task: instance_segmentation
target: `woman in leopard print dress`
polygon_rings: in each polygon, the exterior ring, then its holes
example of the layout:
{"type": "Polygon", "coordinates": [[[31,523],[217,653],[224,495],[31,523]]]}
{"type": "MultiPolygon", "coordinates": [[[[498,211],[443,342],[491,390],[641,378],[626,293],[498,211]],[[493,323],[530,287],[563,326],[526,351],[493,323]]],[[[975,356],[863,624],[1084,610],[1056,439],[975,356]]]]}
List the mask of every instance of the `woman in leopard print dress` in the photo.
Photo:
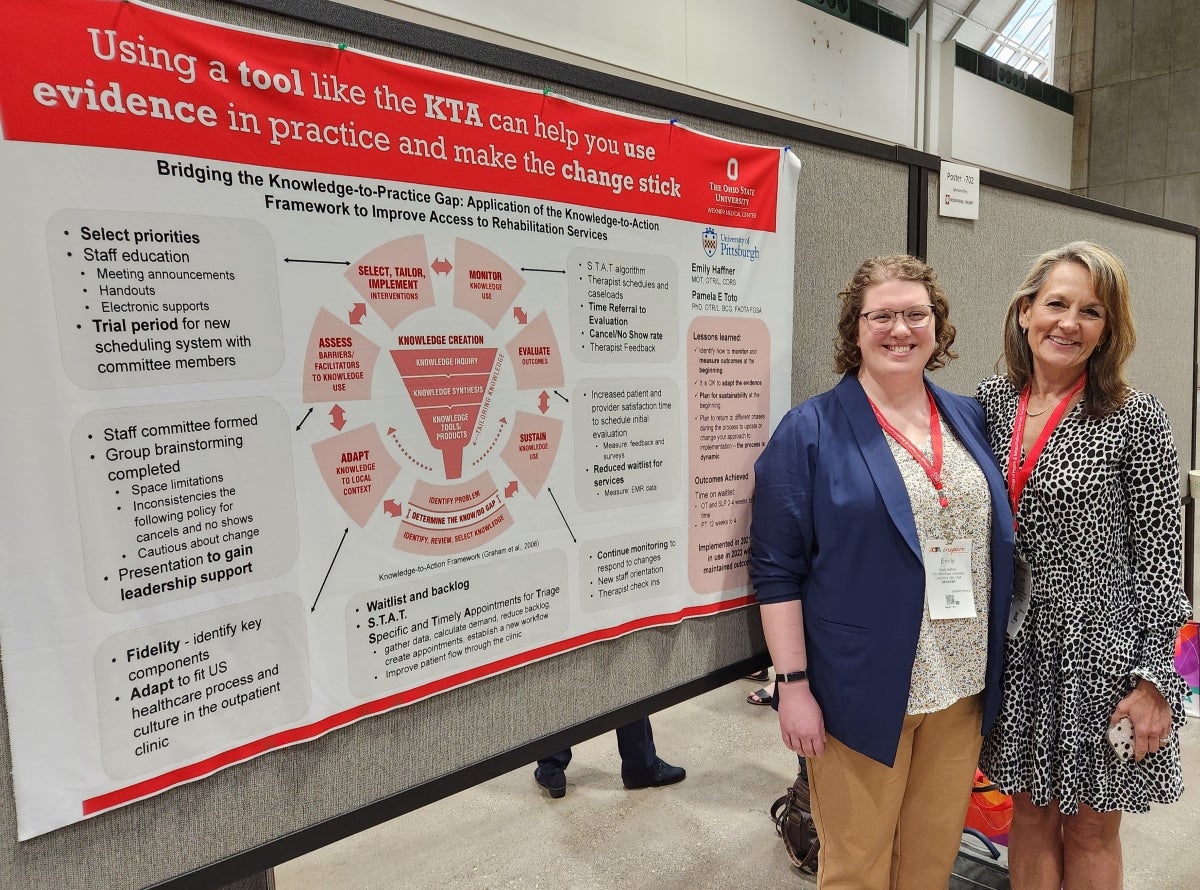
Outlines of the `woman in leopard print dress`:
{"type": "Polygon", "coordinates": [[[1017,521],[1017,572],[1004,678],[1005,700],[999,720],[984,745],[981,766],[1015,800],[1009,857],[1013,888],[1121,888],[1120,812],[1145,812],[1151,802],[1172,803],[1183,792],[1177,729],[1182,723],[1183,682],[1173,668],[1173,640],[1189,611],[1181,586],[1182,551],[1178,460],[1167,415],[1155,397],[1128,388],[1122,371],[1135,342],[1126,275],[1119,260],[1099,246],[1078,241],[1040,257],[1008,309],[1005,334],[1006,376],[985,379],[976,395],[985,408],[991,445],[1006,470],[1017,521]],[[1107,742],[1106,731],[1124,717],[1131,718],[1136,743],[1129,759],[1122,759],[1107,742]]]}

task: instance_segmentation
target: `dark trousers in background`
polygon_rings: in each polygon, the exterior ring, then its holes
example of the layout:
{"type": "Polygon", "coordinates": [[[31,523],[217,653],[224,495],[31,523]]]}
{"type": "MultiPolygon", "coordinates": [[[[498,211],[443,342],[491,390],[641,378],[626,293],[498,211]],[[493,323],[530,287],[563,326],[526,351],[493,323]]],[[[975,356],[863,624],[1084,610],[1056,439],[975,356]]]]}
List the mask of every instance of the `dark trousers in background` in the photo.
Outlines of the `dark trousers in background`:
{"type": "MultiPolygon", "coordinates": [[[[651,725],[648,718],[643,718],[630,724],[615,729],[622,766],[622,776],[623,780],[643,781],[649,777],[657,758],[651,725]]],[[[572,758],[572,750],[568,748],[557,753],[538,760],[539,768],[565,770],[572,758]]]]}

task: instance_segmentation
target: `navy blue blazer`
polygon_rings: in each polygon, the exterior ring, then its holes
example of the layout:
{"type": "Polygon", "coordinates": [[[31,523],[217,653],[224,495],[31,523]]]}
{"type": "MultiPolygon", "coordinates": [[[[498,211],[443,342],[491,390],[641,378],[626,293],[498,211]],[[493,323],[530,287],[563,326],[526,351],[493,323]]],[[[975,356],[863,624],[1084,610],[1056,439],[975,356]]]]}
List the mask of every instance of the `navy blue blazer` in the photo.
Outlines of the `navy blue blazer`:
{"type": "MultiPolygon", "coordinates": [[[[835,388],[794,407],[782,420],[755,465],[756,483],[752,514],[749,572],[760,604],[801,599],[810,688],[821,707],[826,730],[849,747],[888,766],[893,765],[907,705],[925,597],[925,574],[912,508],[900,471],[857,377],[848,372],[835,388]]],[[[945,424],[952,428],[985,475],[992,499],[991,562],[992,584],[982,730],[986,733],[999,711],[1004,648],[1011,595],[1013,564],[1013,523],[1003,477],[988,442],[982,408],[974,399],[950,393],[926,381],[945,424]]]]}

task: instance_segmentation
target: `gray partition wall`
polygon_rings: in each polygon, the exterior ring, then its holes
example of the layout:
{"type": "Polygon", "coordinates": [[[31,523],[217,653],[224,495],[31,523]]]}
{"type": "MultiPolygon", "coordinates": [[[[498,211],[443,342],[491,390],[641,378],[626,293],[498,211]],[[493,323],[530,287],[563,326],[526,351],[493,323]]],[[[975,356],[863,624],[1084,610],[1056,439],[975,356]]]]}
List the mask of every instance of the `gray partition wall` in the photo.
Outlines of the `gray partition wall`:
{"type": "MultiPolygon", "coordinates": [[[[755,609],[745,609],[636,633],[539,662],[352,725],[300,746],[277,750],[188,785],[17,844],[7,724],[0,728],[0,768],[8,778],[0,786],[0,887],[28,890],[34,888],[219,887],[279,863],[735,678],[767,660],[755,609]]],[[[660,118],[671,118],[716,136],[768,145],[790,145],[802,162],[797,222],[793,396],[798,402],[832,382],[831,355],[837,292],[865,256],[906,251],[910,243],[909,202],[912,153],[432,31],[332,3],[264,2],[227,3],[160,0],[158,6],[258,30],[332,42],[348,41],[356,49],[505,83],[544,88],[607,108],[660,118]]]]}
{"type": "Polygon", "coordinates": [[[906,212],[910,170],[895,163],[853,155],[834,149],[800,144],[794,147],[804,163],[798,199],[793,352],[793,401],[797,403],[830,387],[837,379],[833,371],[833,341],[839,304],[838,294],[866,257],[909,251],[906,212]],[[872,194],[879,204],[871,205],[872,194]]]}
{"type": "Polygon", "coordinates": [[[1171,418],[1183,472],[1194,466],[1194,379],[1197,277],[1197,236],[1195,228],[1039,189],[985,174],[981,188],[979,221],[938,217],[936,176],[929,185],[927,256],[946,288],[959,332],[956,347],[962,357],[940,373],[939,381],[960,392],[973,392],[978,381],[994,372],[1002,352],[1001,329],[1008,302],[1037,257],[1048,249],[1085,238],[1110,248],[1128,267],[1138,342],[1129,367],[1131,384],[1158,396],[1171,418]]]}

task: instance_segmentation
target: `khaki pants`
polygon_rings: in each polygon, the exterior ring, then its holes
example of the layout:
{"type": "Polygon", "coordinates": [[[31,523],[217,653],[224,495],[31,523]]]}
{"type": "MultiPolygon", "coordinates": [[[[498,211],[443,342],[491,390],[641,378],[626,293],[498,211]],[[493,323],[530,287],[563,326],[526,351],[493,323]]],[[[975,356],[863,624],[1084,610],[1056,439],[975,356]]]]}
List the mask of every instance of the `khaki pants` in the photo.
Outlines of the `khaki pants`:
{"type": "Polygon", "coordinates": [[[820,840],[819,890],[932,890],[946,887],[959,845],[981,745],[982,696],[974,695],[960,700],[942,711],[905,717],[894,767],[889,768],[853,750],[827,734],[824,756],[807,759],[813,814],[820,840]]]}

